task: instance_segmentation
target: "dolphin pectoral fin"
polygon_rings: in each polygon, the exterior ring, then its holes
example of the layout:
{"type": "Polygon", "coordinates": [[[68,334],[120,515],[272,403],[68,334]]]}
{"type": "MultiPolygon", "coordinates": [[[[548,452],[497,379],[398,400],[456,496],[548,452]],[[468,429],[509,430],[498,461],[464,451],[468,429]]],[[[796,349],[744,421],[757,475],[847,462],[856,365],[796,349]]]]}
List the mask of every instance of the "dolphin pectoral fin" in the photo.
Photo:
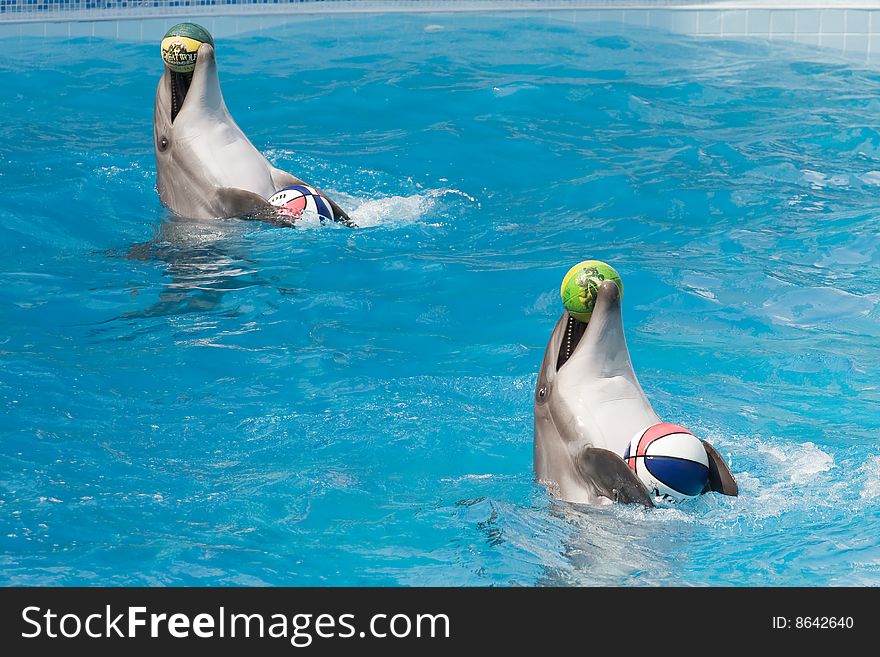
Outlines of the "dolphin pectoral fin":
{"type": "Polygon", "coordinates": [[[708,457],[709,465],[709,479],[703,492],[713,491],[730,496],[738,496],[738,486],[727,464],[714,447],[705,440],[700,440],[703,444],[708,457]]]}
{"type": "Polygon", "coordinates": [[[307,183],[287,172],[274,167],[270,167],[270,174],[277,191],[285,187],[296,185],[304,185],[307,183]]]}
{"type": "Polygon", "coordinates": [[[271,204],[259,195],[253,192],[237,188],[223,187],[215,189],[218,205],[224,209],[228,217],[257,217],[262,218],[269,215],[272,210],[271,204]]]}
{"type": "MultiPolygon", "coordinates": [[[[285,171],[272,167],[269,172],[277,190],[290,186],[297,185],[310,185],[302,180],[285,171]]],[[[331,205],[336,221],[350,227],[357,227],[354,222],[340,206],[321,190],[318,190],[331,205]]]]}
{"type": "Polygon", "coordinates": [[[577,472],[586,483],[594,488],[597,494],[616,502],[641,504],[646,507],[654,507],[654,503],[647,489],[619,455],[609,450],[598,448],[587,447],[580,452],[575,462],[577,472]]]}

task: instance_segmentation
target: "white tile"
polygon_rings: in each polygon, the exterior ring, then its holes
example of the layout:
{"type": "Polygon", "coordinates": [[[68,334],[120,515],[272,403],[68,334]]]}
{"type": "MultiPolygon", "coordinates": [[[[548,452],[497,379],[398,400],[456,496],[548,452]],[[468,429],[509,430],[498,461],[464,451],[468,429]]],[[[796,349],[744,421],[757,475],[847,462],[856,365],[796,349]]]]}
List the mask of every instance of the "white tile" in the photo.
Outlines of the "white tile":
{"type": "Polygon", "coordinates": [[[863,54],[867,53],[869,42],[869,35],[865,34],[847,34],[845,37],[844,48],[848,53],[863,54]]]}
{"type": "Polygon", "coordinates": [[[765,36],[769,34],[770,28],[770,11],[758,9],[747,9],[747,32],[749,36],[765,36]]]}
{"type": "Polygon", "coordinates": [[[20,25],[21,29],[20,34],[24,37],[35,36],[44,37],[46,34],[46,23],[24,23],[20,25]]]}
{"type": "Polygon", "coordinates": [[[575,15],[577,22],[584,23],[593,23],[601,21],[601,12],[594,10],[578,10],[575,15]]]}
{"type": "Polygon", "coordinates": [[[845,43],[845,35],[841,34],[826,34],[824,33],[820,35],[819,45],[822,47],[835,50],[843,51],[845,43]]]}
{"type": "Polygon", "coordinates": [[[213,19],[213,26],[210,31],[215,40],[227,38],[236,35],[240,33],[239,24],[240,17],[230,16],[220,16],[213,19]]]}
{"type": "MultiPolygon", "coordinates": [[[[123,41],[141,41],[141,20],[121,20],[116,23],[117,27],[117,38],[123,41]]],[[[160,39],[164,32],[158,36],[160,39]]]]}
{"type": "Polygon", "coordinates": [[[652,10],[650,14],[650,23],[652,27],[657,27],[668,31],[672,29],[672,16],[674,12],[667,10],[660,9],[658,10],[652,10]]]}
{"type": "Polygon", "coordinates": [[[796,32],[800,34],[816,34],[820,33],[821,27],[821,12],[818,10],[811,10],[804,9],[791,12],[795,15],[796,32]]]}
{"type": "Polygon", "coordinates": [[[698,16],[699,12],[695,11],[674,11],[671,17],[671,29],[676,32],[690,35],[697,34],[698,22],[698,16]]]}
{"type": "Polygon", "coordinates": [[[237,18],[236,33],[239,34],[262,31],[264,26],[264,18],[260,16],[242,16],[237,18]]]}
{"type": "Polygon", "coordinates": [[[769,36],[769,40],[776,42],[792,42],[797,41],[796,36],[798,36],[793,33],[772,32],[769,36]]]}
{"type": "MultiPolygon", "coordinates": [[[[168,21],[164,19],[146,19],[138,22],[142,25],[137,41],[155,41],[159,43],[169,28],[181,21],[168,21]]],[[[202,22],[201,24],[210,31],[210,28],[202,22]]]]}
{"type": "Polygon", "coordinates": [[[870,12],[862,10],[846,10],[846,34],[868,34],[869,28],[870,12]]]}
{"type": "Polygon", "coordinates": [[[648,12],[643,10],[628,10],[623,12],[623,20],[626,25],[641,27],[647,27],[649,24],[649,19],[648,12]]]}
{"type": "Polygon", "coordinates": [[[821,14],[820,33],[824,35],[827,34],[841,34],[845,33],[845,23],[846,11],[841,9],[822,9],[821,14]]]}
{"type": "Polygon", "coordinates": [[[567,23],[578,23],[577,10],[567,11],[561,11],[546,12],[546,17],[548,21],[551,21],[567,23]]]}
{"type": "Polygon", "coordinates": [[[610,23],[619,24],[625,22],[623,17],[624,11],[622,10],[600,10],[598,21],[604,23],[610,23]]]}
{"type": "Polygon", "coordinates": [[[63,37],[61,38],[68,37],[70,32],[69,23],[65,22],[59,23],[50,22],[45,24],[45,36],[54,38],[63,37]]]}
{"type": "Polygon", "coordinates": [[[872,57],[880,57],[880,33],[876,34],[869,35],[869,50],[872,57]]]}
{"type": "Polygon", "coordinates": [[[722,33],[727,36],[743,35],[747,34],[747,12],[744,10],[723,11],[722,20],[722,33]]]}
{"type": "Polygon", "coordinates": [[[90,21],[75,21],[68,23],[69,29],[69,36],[72,38],[76,38],[91,37],[94,29],[94,23],[90,21]]]}
{"type": "Polygon", "coordinates": [[[116,39],[118,34],[118,21],[97,21],[92,24],[92,35],[98,38],[116,39]]]}
{"type": "Polygon", "coordinates": [[[786,33],[790,34],[796,32],[796,17],[797,11],[785,10],[774,10],[770,12],[770,29],[771,33],[786,33]]]}
{"type": "Polygon", "coordinates": [[[21,38],[21,24],[15,23],[9,23],[0,21],[0,38],[21,38]]]}
{"type": "Polygon", "coordinates": [[[820,38],[819,34],[813,33],[814,34],[804,33],[799,33],[794,35],[794,41],[801,43],[810,45],[815,46],[819,45],[820,38]]]}
{"type": "Polygon", "coordinates": [[[709,10],[699,11],[697,29],[699,34],[704,35],[721,35],[723,23],[722,16],[722,12],[709,10]]]}

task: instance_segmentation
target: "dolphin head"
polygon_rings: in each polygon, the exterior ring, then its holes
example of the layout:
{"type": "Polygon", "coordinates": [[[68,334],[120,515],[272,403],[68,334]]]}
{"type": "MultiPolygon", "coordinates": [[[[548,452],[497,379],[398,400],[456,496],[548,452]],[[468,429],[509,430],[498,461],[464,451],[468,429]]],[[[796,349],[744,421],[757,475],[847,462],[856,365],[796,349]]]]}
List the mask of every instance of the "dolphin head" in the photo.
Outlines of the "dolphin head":
{"type": "Polygon", "coordinates": [[[272,175],[272,168],[246,137],[230,115],[223,98],[218,76],[214,47],[203,43],[199,48],[195,68],[191,74],[173,72],[166,66],[157,88],[154,112],[154,140],[157,168],[157,188],[162,202],[178,215],[195,218],[234,216],[252,204],[257,208],[276,190],[272,175]]]}
{"type": "Polygon", "coordinates": [[[620,457],[633,434],[659,421],[636,378],[627,348],[622,321],[620,290],[612,280],[601,284],[593,313],[587,325],[578,321],[566,311],[558,321],[550,337],[538,377],[534,402],[534,465],[537,478],[548,484],[557,496],[567,501],[594,504],[635,496],[634,501],[645,503],[647,493],[635,477],[620,457]]]}

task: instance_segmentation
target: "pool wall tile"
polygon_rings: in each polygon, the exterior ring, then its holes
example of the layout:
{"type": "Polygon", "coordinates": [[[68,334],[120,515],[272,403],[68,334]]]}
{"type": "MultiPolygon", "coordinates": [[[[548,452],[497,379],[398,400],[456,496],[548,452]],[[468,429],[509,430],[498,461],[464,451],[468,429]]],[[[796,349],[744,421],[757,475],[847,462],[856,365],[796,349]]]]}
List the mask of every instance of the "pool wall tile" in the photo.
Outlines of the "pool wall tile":
{"type": "Polygon", "coordinates": [[[69,23],[64,22],[62,23],[45,23],[45,36],[51,38],[66,37],[70,37],[69,23]]]}
{"type": "Polygon", "coordinates": [[[653,10],[650,16],[651,26],[666,30],[670,30],[672,26],[672,16],[673,12],[668,10],[664,10],[653,10]]]}
{"type": "Polygon", "coordinates": [[[813,46],[819,46],[820,36],[818,33],[799,33],[794,35],[794,40],[795,42],[813,46]]]}
{"type": "Polygon", "coordinates": [[[702,35],[713,36],[721,35],[723,32],[723,13],[719,11],[701,11],[698,15],[697,28],[698,34],[702,35]]]}
{"type": "Polygon", "coordinates": [[[604,10],[599,12],[599,22],[604,23],[611,23],[618,24],[624,22],[624,10],[604,10]]]}
{"type": "Polygon", "coordinates": [[[874,58],[880,58],[880,34],[872,34],[869,36],[868,47],[868,53],[869,57],[874,58]]]}
{"type": "Polygon", "coordinates": [[[119,38],[119,21],[105,21],[101,22],[93,22],[93,35],[98,38],[119,38]]]}
{"type": "Polygon", "coordinates": [[[796,33],[801,34],[814,34],[818,35],[821,31],[821,10],[804,9],[802,10],[792,11],[795,15],[796,33]]]}
{"type": "Polygon", "coordinates": [[[142,37],[143,21],[118,21],[118,38],[122,40],[131,41],[140,41],[142,37]]]}
{"type": "Polygon", "coordinates": [[[869,19],[871,12],[860,10],[847,10],[845,24],[845,34],[868,34],[869,28],[869,19]]]}
{"type": "Polygon", "coordinates": [[[845,34],[846,10],[840,9],[821,9],[820,28],[820,33],[825,34],[845,34]]]}
{"type": "Polygon", "coordinates": [[[648,27],[650,24],[650,16],[648,11],[644,10],[632,10],[623,12],[622,18],[626,25],[642,27],[648,27]]]}
{"type": "Polygon", "coordinates": [[[748,11],[725,11],[723,15],[722,32],[723,36],[745,36],[748,32],[747,25],[748,15],[748,11]]]}
{"type": "Polygon", "coordinates": [[[869,36],[866,32],[865,34],[848,34],[844,35],[845,39],[843,49],[854,54],[861,53],[867,54],[869,45],[869,36]]]}
{"type": "Polygon", "coordinates": [[[747,18],[747,34],[751,36],[768,36],[770,32],[770,18],[771,14],[770,10],[750,9],[746,12],[747,18]]]}
{"type": "Polygon", "coordinates": [[[20,25],[20,35],[23,37],[30,37],[32,36],[45,37],[48,23],[26,23],[20,25]]]}
{"type": "Polygon", "coordinates": [[[693,11],[676,11],[672,13],[671,22],[671,26],[674,31],[680,32],[686,34],[697,34],[698,20],[698,16],[699,12],[693,11]]]}
{"type": "Polygon", "coordinates": [[[819,43],[820,46],[829,49],[843,51],[845,44],[845,34],[838,34],[824,33],[819,35],[820,36],[819,43]]]}
{"type": "Polygon", "coordinates": [[[200,21],[217,37],[224,38],[286,24],[295,17],[317,12],[428,12],[473,10],[534,12],[542,9],[548,20],[578,23],[602,23],[637,28],[659,29],[704,38],[739,38],[797,42],[845,52],[864,58],[880,59],[880,48],[875,30],[880,31],[880,2],[851,3],[815,0],[773,0],[763,7],[754,2],[744,1],[740,7],[735,0],[714,4],[708,0],[545,0],[399,0],[0,0],[0,38],[80,38],[84,36],[134,41],[153,39],[173,24],[186,20],[200,21]]]}
{"type": "Polygon", "coordinates": [[[789,10],[770,10],[770,32],[773,34],[794,34],[796,31],[796,19],[798,12],[789,10]]]}

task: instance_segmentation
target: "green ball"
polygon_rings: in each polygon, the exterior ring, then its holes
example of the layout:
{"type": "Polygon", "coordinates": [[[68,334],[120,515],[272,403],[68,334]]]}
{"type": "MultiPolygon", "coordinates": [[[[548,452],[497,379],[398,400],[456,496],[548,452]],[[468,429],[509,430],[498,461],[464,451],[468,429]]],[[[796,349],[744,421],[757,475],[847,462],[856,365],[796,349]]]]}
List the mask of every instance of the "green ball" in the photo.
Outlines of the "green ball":
{"type": "Polygon", "coordinates": [[[209,32],[201,26],[194,23],[180,23],[169,29],[161,43],[161,51],[163,60],[171,70],[180,73],[189,73],[194,70],[199,47],[205,43],[214,45],[213,39],[209,32]]]}
{"type": "Polygon", "coordinates": [[[583,322],[588,322],[592,314],[601,283],[606,280],[612,280],[617,284],[622,298],[624,289],[622,281],[617,271],[609,265],[603,262],[595,260],[589,260],[580,263],[571,268],[563,279],[561,287],[561,294],[564,307],[577,319],[583,322]]]}

